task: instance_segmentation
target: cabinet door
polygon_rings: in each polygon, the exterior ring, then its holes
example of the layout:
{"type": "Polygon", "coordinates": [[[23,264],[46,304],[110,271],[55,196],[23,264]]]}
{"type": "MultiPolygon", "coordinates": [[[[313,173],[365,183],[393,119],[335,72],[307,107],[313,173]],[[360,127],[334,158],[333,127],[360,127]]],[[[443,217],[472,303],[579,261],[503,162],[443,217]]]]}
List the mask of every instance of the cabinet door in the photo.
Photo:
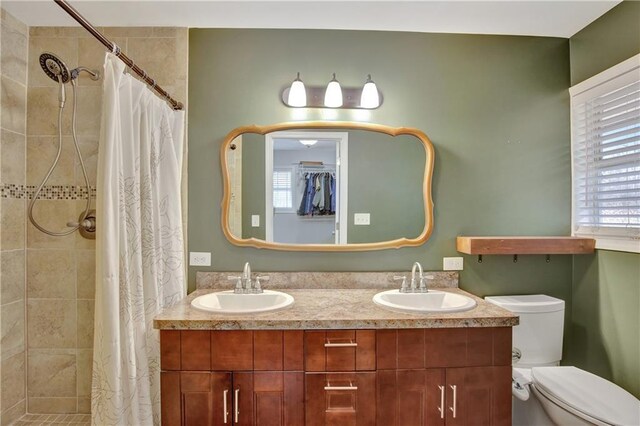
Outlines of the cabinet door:
{"type": "Polygon", "coordinates": [[[498,367],[478,367],[450,368],[446,370],[447,394],[446,398],[447,414],[447,426],[456,425],[511,425],[511,366],[500,366],[498,367]]]}
{"type": "MultiPolygon", "coordinates": [[[[182,426],[221,426],[231,424],[231,373],[191,372],[181,372],[180,377],[180,409],[182,426]]],[[[167,423],[163,417],[163,425],[180,425],[175,420],[167,419],[167,423]]],[[[164,406],[169,402],[163,400],[164,406]]],[[[173,406],[172,402],[168,403],[173,406]]]]}
{"type": "Polygon", "coordinates": [[[421,369],[419,370],[383,370],[377,372],[377,424],[388,426],[428,426],[445,425],[445,369],[421,369]]]}
{"type": "Polygon", "coordinates": [[[376,413],[376,372],[358,373],[345,373],[325,374],[309,373],[305,375],[305,417],[307,426],[363,426],[375,425],[376,413]]]}

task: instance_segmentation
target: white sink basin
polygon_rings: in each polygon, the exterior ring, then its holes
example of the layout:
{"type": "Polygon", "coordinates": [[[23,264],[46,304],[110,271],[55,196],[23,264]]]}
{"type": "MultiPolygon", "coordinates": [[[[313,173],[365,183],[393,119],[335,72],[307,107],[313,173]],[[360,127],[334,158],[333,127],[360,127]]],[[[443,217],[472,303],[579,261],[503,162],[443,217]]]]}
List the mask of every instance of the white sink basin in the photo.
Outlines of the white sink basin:
{"type": "Polygon", "coordinates": [[[262,293],[256,294],[236,294],[231,290],[212,293],[197,297],[190,303],[194,308],[215,313],[228,314],[247,314],[269,312],[280,310],[288,307],[293,304],[294,298],[290,295],[282,292],[266,290],[262,293]]]}
{"type": "Polygon", "coordinates": [[[435,290],[430,290],[426,293],[402,293],[396,289],[377,293],[373,298],[373,302],[383,307],[394,311],[408,313],[442,313],[466,311],[475,307],[476,303],[472,298],[459,294],[435,290]]]}

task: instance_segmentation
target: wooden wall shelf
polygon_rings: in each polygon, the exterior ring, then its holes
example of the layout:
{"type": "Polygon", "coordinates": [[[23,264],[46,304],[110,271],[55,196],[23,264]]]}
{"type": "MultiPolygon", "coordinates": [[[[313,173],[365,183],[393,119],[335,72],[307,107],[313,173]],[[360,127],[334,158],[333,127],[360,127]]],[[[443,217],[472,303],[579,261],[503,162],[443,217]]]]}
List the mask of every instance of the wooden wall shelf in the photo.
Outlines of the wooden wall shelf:
{"type": "Polygon", "coordinates": [[[546,255],[557,254],[589,254],[594,252],[595,248],[595,240],[591,238],[571,237],[545,237],[523,236],[503,236],[499,237],[491,236],[457,236],[456,247],[458,252],[475,255],[515,255],[538,254],[546,255]]]}

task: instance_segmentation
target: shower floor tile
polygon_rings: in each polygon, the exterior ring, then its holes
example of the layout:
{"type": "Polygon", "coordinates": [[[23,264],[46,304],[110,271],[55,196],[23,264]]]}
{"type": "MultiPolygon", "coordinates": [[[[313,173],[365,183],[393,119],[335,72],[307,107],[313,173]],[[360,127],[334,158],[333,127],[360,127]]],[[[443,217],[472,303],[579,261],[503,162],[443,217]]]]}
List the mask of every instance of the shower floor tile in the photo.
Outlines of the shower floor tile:
{"type": "Polygon", "coordinates": [[[15,422],[14,422],[12,426],[23,426],[46,425],[64,425],[85,426],[89,426],[91,423],[91,416],[87,414],[26,414],[15,422]]]}

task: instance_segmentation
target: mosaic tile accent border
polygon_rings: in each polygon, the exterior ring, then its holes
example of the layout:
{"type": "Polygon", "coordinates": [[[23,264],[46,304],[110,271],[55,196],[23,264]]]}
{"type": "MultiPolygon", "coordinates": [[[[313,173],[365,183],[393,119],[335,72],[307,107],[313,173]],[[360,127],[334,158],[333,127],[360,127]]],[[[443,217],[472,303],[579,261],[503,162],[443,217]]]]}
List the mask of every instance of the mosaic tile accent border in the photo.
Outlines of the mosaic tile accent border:
{"type": "MultiPolygon", "coordinates": [[[[52,185],[44,187],[37,199],[52,200],[68,200],[87,199],[88,193],[86,186],[62,185],[52,185]]],[[[17,199],[31,199],[38,186],[32,185],[0,184],[0,198],[17,199]]],[[[91,198],[96,198],[96,187],[90,187],[91,198]]]]}

